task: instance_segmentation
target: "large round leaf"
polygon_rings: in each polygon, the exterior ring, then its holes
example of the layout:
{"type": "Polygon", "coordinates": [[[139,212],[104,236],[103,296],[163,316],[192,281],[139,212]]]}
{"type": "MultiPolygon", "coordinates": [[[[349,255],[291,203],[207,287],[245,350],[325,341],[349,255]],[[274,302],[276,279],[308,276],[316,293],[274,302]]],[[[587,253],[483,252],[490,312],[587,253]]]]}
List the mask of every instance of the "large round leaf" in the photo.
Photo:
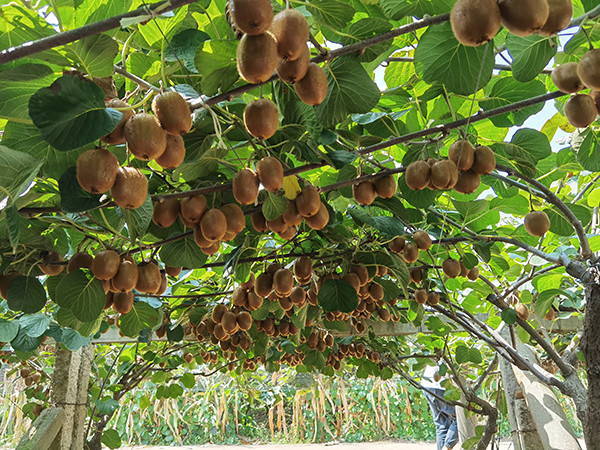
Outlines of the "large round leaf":
{"type": "Polygon", "coordinates": [[[12,281],[8,290],[7,299],[9,308],[14,311],[22,311],[27,314],[32,314],[41,310],[44,306],[46,302],[46,293],[42,285],[36,277],[28,276],[21,276],[12,281]]]}
{"type": "Polygon", "coordinates": [[[318,296],[318,304],[322,307],[324,311],[329,312],[338,311],[346,313],[354,311],[358,305],[358,297],[357,293],[349,283],[343,280],[338,280],[330,279],[325,282],[319,291],[318,296]]]}
{"type": "Polygon", "coordinates": [[[145,302],[138,301],[134,305],[131,311],[125,315],[121,316],[119,328],[125,336],[136,337],[144,329],[151,329],[159,324],[160,316],[159,311],[153,308],[145,302]]]}
{"type": "Polygon", "coordinates": [[[105,294],[101,282],[97,279],[93,278],[89,279],[82,271],[78,270],[65,276],[58,285],[55,296],[54,301],[64,308],[70,309],[75,317],[82,322],[89,322],[94,320],[99,317],[105,304],[105,294]]]}

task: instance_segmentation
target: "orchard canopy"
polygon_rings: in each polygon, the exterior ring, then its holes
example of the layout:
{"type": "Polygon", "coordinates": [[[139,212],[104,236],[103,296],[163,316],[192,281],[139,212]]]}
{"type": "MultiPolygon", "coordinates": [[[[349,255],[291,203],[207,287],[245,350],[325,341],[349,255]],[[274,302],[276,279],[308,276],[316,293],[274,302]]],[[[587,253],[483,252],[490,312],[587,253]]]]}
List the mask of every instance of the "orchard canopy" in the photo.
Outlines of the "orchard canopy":
{"type": "MultiPolygon", "coordinates": [[[[48,338],[74,351],[94,341],[109,329],[145,344],[157,338],[192,343],[186,355],[176,354],[167,362],[175,368],[196,358],[223,370],[246,371],[260,363],[274,371],[282,364],[330,375],[355,365],[358,375],[389,377],[395,372],[414,373],[440,359],[454,375],[477,381],[498,354],[574,398],[590,444],[600,413],[600,305],[597,264],[600,187],[600,93],[600,55],[600,10],[596,0],[576,0],[557,30],[543,30],[548,14],[539,23],[511,24],[510,1],[459,1],[450,21],[454,0],[334,0],[276,1],[174,0],[150,5],[136,0],[54,0],[7,3],[0,8],[0,337],[4,354],[29,359],[48,338]],[[497,331],[506,325],[523,341],[535,345],[547,361],[542,368],[523,358],[497,331]],[[382,337],[380,321],[424,327],[428,335],[382,337]],[[579,332],[551,336],[554,320],[585,316],[579,332]],[[458,36],[475,19],[483,36],[458,36]],[[469,10],[488,3],[486,13],[473,19],[469,10]],[[576,374],[583,362],[588,372],[583,384],[576,374]]],[[[522,1],[520,19],[541,14],[536,1],[522,1]]],[[[472,393],[464,401],[490,416],[489,404],[472,393]]],[[[461,390],[449,386],[448,400],[459,401],[461,390]]]]}

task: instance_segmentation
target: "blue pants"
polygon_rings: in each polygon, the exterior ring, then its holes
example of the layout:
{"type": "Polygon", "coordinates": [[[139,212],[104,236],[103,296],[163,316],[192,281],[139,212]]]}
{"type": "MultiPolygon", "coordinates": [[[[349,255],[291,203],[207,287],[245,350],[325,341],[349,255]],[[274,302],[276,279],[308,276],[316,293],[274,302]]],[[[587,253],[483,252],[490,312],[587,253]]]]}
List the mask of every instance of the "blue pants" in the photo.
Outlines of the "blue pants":
{"type": "MultiPolygon", "coordinates": [[[[423,391],[428,401],[436,428],[437,444],[437,449],[442,450],[446,447],[454,447],[458,441],[458,434],[455,408],[443,402],[427,392],[423,391]]],[[[435,388],[430,388],[428,389],[440,397],[444,396],[444,390],[435,388]]]]}

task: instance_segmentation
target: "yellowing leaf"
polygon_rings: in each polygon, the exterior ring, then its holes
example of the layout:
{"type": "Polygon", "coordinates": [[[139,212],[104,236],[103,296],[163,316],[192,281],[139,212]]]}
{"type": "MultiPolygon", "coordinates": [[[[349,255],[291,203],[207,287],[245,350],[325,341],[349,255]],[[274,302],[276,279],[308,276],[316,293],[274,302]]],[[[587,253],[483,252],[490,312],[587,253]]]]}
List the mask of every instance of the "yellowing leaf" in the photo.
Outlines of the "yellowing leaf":
{"type": "Polygon", "coordinates": [[[294,200],[301,191],[299,184],[295,176],[284,177],[283,184],[284,192],[286,198],[290,200],[294,200]]]}

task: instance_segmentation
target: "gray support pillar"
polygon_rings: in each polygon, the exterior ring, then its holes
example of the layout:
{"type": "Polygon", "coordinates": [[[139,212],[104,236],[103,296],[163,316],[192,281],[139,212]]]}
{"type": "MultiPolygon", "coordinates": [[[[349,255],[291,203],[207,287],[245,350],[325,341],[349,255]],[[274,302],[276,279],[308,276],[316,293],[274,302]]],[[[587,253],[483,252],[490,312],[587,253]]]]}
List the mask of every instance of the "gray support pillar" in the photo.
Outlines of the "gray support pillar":
{"type": "Polygon", "coordinates": [[[469,416],[465,409],[457,406],[455,409],[456,413],[458,429],[459,437],[459,442],[457,448],[462,448],[463,443],[469,439],[476,436],[476,431],[477,417],[471,413],[469,416]]]}

